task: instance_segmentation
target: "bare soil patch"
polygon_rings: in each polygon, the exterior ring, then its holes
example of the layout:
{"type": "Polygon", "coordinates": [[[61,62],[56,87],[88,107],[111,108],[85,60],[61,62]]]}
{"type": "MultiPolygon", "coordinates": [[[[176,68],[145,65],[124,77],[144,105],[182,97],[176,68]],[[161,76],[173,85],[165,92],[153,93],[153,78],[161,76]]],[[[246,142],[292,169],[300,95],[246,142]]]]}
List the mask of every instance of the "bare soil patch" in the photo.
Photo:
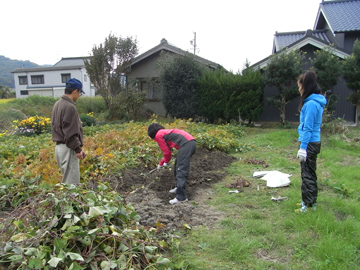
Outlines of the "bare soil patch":
{"type": "Polygon", "coordinates": [[[142,171],[138,169],[129,170],[118,176],[114,176],[111,182],[120,194],[125,198],[126,202],[132,204],[141,217],[140,224],[145,226],[156,227],[163,232],[170,232],[184,227],[184,224],[194,227],[202,225],[209,228],[213,227],[223,214],[216,211],[205,202],[212,198],[212,193],[211,188],[213,184],[222,180],[226,175],[224,169],[237,159],[222,152],[215,152],[204,149],[198,148],[191,160],[189,176],[186,186],[186,189],[189,201],[180,203],[173,205],[169,205],[169,200],[174,198],[175,194],[168,193],[170,189],[174,188],[175,184],[175,179],[171,162],[170,167],[155,171],[149,175],[149,171],[142,171]]]}

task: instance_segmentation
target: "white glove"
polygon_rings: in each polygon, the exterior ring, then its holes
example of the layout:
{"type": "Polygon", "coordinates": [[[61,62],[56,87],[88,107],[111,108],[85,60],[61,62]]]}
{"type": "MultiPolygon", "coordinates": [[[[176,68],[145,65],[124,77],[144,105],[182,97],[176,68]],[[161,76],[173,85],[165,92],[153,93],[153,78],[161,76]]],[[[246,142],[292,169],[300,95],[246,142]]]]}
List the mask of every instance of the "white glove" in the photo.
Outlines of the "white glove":
{"type": "Polygon", "coordinates": [[[297,158],[298,158],[300,162],[305,162],[307,157],[307,153],[305,149],[299,149],[298,153],[297,154],[297,158]]]}
{"type": "Polygon", "coordinates": [[[157,170],[159,170],[163,167],[160,165],[159,165],[157,166],[157,170]]]}
{"type": "Polygon", "coordinates": [[[168,165],[168,163],[164,163],[163,166],[163,167],[167,167],[168,165]]]}

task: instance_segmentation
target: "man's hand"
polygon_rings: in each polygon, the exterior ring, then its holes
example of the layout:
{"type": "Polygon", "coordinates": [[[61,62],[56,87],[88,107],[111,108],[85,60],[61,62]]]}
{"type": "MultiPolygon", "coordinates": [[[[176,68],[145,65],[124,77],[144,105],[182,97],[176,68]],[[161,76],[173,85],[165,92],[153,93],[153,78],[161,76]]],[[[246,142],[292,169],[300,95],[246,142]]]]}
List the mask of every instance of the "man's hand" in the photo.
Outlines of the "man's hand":
{"type": "Polygon", "coordinates": [[[159,170],[163,167],[160,165],[159,165],[157,166],[157,170],[159,170]]]}
{"type": "Polygon", "coordinates": [[[297,158],[298,158],[300,162],[305,162],[307,157],[307,153],[305,149],[299,149],[298,153],[297,154],[297,158]]]}
{"type": "Polygon", "coordinates": [[[83,150],[81,152],[77,153],[76,154],[76,155],[78,159],[82,159],[85,158],[86,154],[83,150]]]}
{"type": "Polygon", "coordinates": [[[168,165],[168,163],[164,163],[163,166],[163,167],[167,167],[168,165]]]}

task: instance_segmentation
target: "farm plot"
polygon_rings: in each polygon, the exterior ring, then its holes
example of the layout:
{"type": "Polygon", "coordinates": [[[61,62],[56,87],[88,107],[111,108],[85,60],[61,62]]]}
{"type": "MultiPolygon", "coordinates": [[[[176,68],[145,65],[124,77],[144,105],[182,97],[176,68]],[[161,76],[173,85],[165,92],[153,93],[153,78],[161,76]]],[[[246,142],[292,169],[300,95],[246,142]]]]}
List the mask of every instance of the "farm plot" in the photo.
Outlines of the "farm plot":
{"type": "Polygon", "coordinates": [[[175,179],[173,174],[172,167],[159,170],[149,174],[149,171],[134,170],[126,171],[120,176],[112,176],[110,181],[119,193],[123,195],[128,203],[132,204],[141,217],[140,223],[145,226],[160,227],[162,231],[171,231],[181,228],[186,224],[192,227],[202,225],[211,228],[222,215],[205,202],[211,198],[211,186],[224,178],[226,174],[224,168],[236,160],[234,157],[218,151],[209,151],[205,149],[198,148],[191,160],[189,178],[186,187],[189,201],[172,205],[169,204],[169,200],[174,198],[174,194],[169,193],[169,190],[174,187],[175,179]]]}

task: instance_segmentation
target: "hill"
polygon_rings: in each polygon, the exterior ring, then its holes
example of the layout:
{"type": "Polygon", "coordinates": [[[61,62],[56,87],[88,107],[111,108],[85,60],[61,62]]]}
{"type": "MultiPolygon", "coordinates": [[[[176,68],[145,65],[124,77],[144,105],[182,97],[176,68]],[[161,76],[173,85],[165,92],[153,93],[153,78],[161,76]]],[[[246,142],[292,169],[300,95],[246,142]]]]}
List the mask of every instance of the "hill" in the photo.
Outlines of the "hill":
{"type": "Polygon", "coordinates": [[[5,86],[9,86],[7,87],[13,88],[15,87],[14,82],[13,74],[11,72],[16,69],[19,68],[27,68],[40,67],[40,65],[31,62],[27,60],[25,61],[17,60],[13,60],[4,56],[0,55],[0,85],[5,86]]]}

